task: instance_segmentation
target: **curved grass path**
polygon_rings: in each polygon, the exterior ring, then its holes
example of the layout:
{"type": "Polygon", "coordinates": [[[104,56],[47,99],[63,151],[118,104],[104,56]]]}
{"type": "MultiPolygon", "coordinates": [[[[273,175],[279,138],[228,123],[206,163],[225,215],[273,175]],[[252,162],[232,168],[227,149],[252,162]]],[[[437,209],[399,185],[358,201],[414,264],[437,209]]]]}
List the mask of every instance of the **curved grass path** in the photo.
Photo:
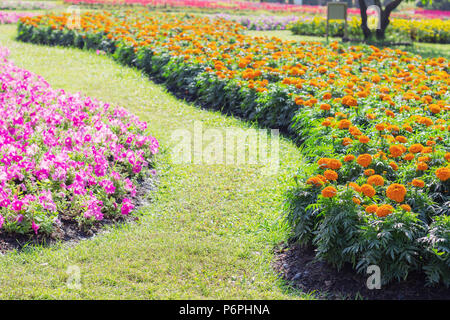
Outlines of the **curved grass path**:
{"type": "Polygon", "coordinates": [[[210,166],[173,164],[168,149],[171,144],[171,131],[181,128],[192,130],[194,121],[202,121],[203,128],[246,128],[246,124],[236,119],[214,112],[202,110],[175,98],[164,91],[163,87],[152,83],[140,72],[117,64],[111,58],[75,49],[53,48],[15,42],[16,26],[0,26],[0,45],[9,47],[12,59],[17,65],[43,76],[54,88],[62,88],[72,93],[79,92],[127,108],[149,123],[150,130],[158,139],[165,150],[159,157],[160,184],[158,190],[151,196],[155,201],[141,211],[140,222],[111,228],[89,240],[74,245],[68,243],[46,248],[31,248],[19,253],[13,252],[0,257],[0,299],[194,299],[280,299],[306,297],[289,289],[277,278],[270,264],[273,259],[271,251],[275,244],[287,238],[288,229],[281,218],[283,194],[292,181],[291,177],[301,165],[301,152],[289,141],[280,138],[280,170],[277,176],[262,175],[256,166],[210,166]],[[70,289],[67,285],[69,266],[78,266],[81,277],[81,289],[70,289]]]}

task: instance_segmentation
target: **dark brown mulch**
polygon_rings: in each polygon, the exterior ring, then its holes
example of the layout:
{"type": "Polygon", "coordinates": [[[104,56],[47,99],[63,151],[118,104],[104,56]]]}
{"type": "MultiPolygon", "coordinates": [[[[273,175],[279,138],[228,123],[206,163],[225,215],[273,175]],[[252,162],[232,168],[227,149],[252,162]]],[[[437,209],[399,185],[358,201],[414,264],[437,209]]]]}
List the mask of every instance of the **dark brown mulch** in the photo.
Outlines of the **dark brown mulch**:
{"type": "MultiPolygon", "coordinates": [[[[80,226],[73,218],[60,213],[59,218],[61,222],[60,226],[55,226],[53,233],[49,235],[43,233],[22,235],[20,234],[10,234],[0,231],[0,255],[12,250],[21,250],[27,247],[39,245],[47,246],[61,242],[76,242],[90,238],[105,229],[105,226],[116,224],[116,225],[133,222],[139,220],[139,216],[122,216],[113,218],[109,218],[105,216],[103,220],[97,221],[91,226],[87,227],[80,226]]],[[[135,210],[149,204],[145,197],[149,192],[156,189],[156,177],[149,176],[140,182],[136,189],[136,196],[132,201],[135,206],[135,210]]]]}
{"type": "Polygon", "coordinates": [[[409,275],[406,281],[400,282],[394,282],[379,289],[368,289],[366,285],[367,278],[371,275],[356,274],[349,264],[345,266],[342,270],[338,271],[330,265],[325,262],[316,260],[313,248],[305,248],[301,247],[297,244],[288,244],[282,243],[275,249],[276,259],[273,265],[278,274],[293,287],[298,289],[303,292],[312,293],[316,298],[337,300],[350,299],[391,300],[450,300],[450,289],[443,287],[425,287],[425,275],[416,273],[409,275]]]}
{"type": "Polygon", "coordinates": [[[95,224],[87,228],[80,227],[72,217],[61,215],[59,217],[61,225],[56,227],[51,235],[41,234],[43,233],[25,235],[17,234],[0,233],[0,253],[5,253],[8,251],[16,249],[21,250],[25,247],[40,245],[47,246],[63,241],[72,241],[76,242],[87,239],[104,229],[105,226],[109,225],[122,223],[132,221],[137,221],[138,217],[127,216],[111,219],[106,217],[101,221],[95,222],[95,224]]]}

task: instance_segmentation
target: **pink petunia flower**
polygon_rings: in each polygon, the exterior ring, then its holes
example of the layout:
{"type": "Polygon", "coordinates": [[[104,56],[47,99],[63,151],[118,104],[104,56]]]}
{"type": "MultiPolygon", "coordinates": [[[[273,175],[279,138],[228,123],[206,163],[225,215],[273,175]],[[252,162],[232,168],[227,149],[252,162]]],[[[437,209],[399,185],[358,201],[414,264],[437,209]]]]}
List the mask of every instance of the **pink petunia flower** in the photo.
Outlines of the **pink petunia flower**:
{"type": "Polygon", "coordinates": [[[121,213],[123,215],[127,215],[134,209],[134,205],[131,203],[130,199],[126,198],[124,198],[122,202],[121,213]]]}
{"type": "Polygon", "coordinates": [[[22,210],[23,202],[19,200],[17,200],[12,203],[12,210],[16,211],[20,211],[22,210]]]}
{"type": "Polygon", "coordinates": [[[37,236],[38,232],[39,229],[41,227],[38,225],[33,221],[32,222],[32,228],[37,236]]]}

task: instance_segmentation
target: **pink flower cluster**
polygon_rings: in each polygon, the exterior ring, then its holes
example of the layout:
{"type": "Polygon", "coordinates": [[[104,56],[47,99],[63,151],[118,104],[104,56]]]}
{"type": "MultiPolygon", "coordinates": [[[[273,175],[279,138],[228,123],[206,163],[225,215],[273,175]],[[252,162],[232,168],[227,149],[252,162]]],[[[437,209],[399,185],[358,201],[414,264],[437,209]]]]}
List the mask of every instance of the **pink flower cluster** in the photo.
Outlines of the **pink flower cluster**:
{"type": "Polygon", "coordinates": [[[147,174],[154,174],[153,166],[154,156],[158,151],[160,145],[155,138],[145,133],[147,125],[123,108],[111,106],[80,94],[69,94],[61,90],[53,90],[44,79],[26,70],[17,67],[7,59],[8,50],[0,46],[0,232],[50,232],[61,215],[69,216],[82,222],[101,220],[106,216],[111,217],[130,214],[134,207],[130,199],[136,195],[137,181],[147,174]]]}
{"type": "Polygon", "coordinates": [[[0,24],[13,24],[17,23],[20,18],[33,16],[38,14],[39,13],[31,12],[19,12],[21,13],[6,11],[0,11],[0,24]]]}
{"type": "Polygon", "coordinates": [[[43,10],[54,9],[58,6],[55,2],[43,1],[34,1],[36,0],[31,1],[9,0],[3,0],[1,1],[0,2],[0,9],[15,10],[43,10]]]}

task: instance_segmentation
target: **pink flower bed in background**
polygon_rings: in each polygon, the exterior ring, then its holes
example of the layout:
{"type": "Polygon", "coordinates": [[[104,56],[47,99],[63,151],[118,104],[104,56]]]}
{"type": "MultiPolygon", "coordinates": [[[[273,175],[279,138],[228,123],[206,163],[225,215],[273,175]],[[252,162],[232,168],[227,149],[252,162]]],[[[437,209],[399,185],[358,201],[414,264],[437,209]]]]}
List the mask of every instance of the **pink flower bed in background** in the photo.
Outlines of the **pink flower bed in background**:
{"type": "Polygon", "coordinates": [[[67,3],[74,4],[82,4],[125,5],[142,5],[154,7],[183,7],[211,9],[247,10],[254,11],[261,10],[279,12],[288,12],[309,13],[316,14],[326,12],[326,7],[312,6],[262,2],[239,1],[229,0],[150,0],[63,0],[67,3]]]}
{"type": "Polygon", "coordinates": [[[38,9],[42,10],[53,9],[57,7],[57,5],[55,2],[43,1],[32,1],[10,0],[4,0],[2,1],[0,0],[0,9],[17,10],[38,10],[38,9]]]}
{"type": "Polygon", "coordinates": [[[22,12],[18,13],[13,11],[0,11],[0,24],[13,24],[17,23],[20,18],[25,17],[33,16],[38,14],[39,13],[31,12],[22,12]]]}
{"type": "Polygon", "coordinates": [[[0,233],[39,233],[50,234],[54,228],[61,225],[61,220],[75,220],[82,224],[88,225],[106,218],[112,219],[130,214],[134,209],[133,200],[140,182],[156,173],[153,169],[154,155],[158,152],[159,146],[158,141],[150,135],[146,134],[147,125],[122,107],[115,107],[80,94],[69,94],[61,90],[53,90],[44,79],[26,70],[17,67],[7,59],[8,49],[0,48],[0,233]]]}
{"type": "Polygon", "coordinates": [[[429,10],[419,9],[414,10],[415,14],[421,15],[430,19],[445,19],[443,18],[449,19],[450,17],[450,11],[434,10],[429,10]]]}
{"type": "MultiPolygon", "coordinates": [[[[180,7],[207,9],[215,9],[242,10],[256,11],[260,10],[276,12],[284,12],[299,13],[315,15],[326,15],[326,6],[297,5],[289,4],[261,2],[240,1],[232,0],[63,0],[67,3],[74,4],[81,4],[120,5],[143,5],[153,7],[171,7],[175,8],[180,7]]],[[[417,9],[416,10],[403,12],[397,11],[393,13],[393,17],[416,19],[423,18],[435,19],[438,18],[450,18],[450,11],[429,10],[417,9]]],[[[360,9],[356,8],[348,8],[348,15],[360,15],[360,9]]]]}

